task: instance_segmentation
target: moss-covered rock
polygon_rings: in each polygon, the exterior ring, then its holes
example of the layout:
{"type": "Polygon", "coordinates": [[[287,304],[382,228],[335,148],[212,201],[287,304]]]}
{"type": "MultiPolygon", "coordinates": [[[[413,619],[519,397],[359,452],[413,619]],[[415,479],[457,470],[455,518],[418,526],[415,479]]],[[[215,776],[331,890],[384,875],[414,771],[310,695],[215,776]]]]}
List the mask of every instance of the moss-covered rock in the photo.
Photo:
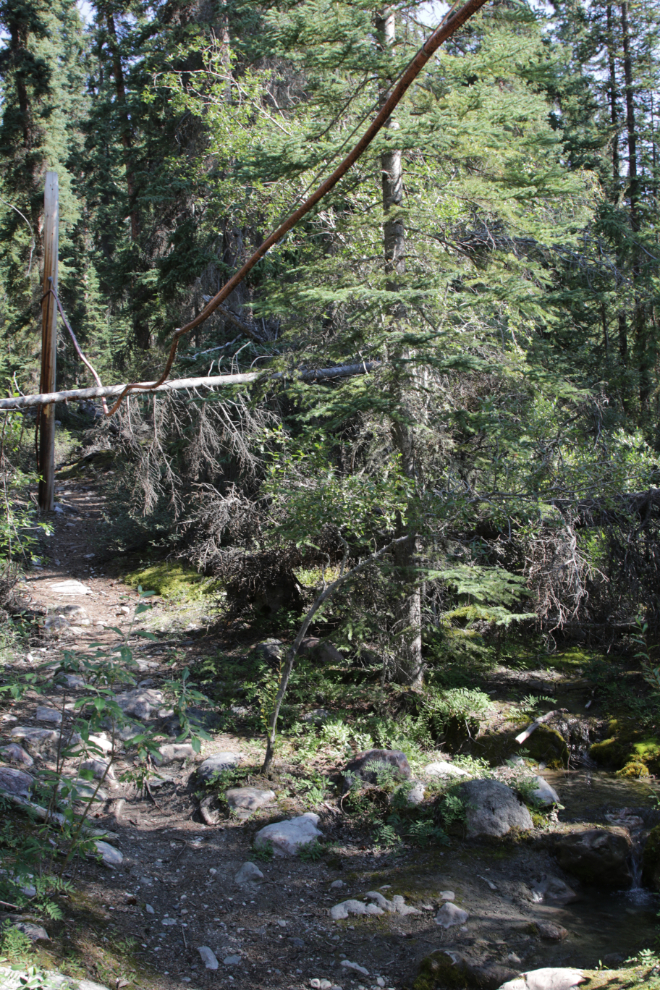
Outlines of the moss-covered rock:
{"type": "Polygon", "coordinates": [[[623,768],[618,771],[616,775],[623,778],[641,778],[650,776],[648,768],[644,763],[633,760],[627,763],[623,768]]]}
{"type": "Polygon", "coordinates": [[[606,738],[590,746],[589,754],[597,763],[610,770],[621,771],[631,764],[640,765],[646,768],[647,773],[641,772],[637,774],[633,772],[624,774],[626,776],[646,776],[648,772],[660,772],[660,741],[657,737],[645,735],[635,728],[613,719],[609,724],[606,738]]]}
{"type": "Polygon", "coordinates": [[[642,875],[644,884],[652,889],[660,891],[660,824],[651,830],[644,848],[642,862],[642,875]]]}
{"type": "Polygon", "coordinates": [[[531,757],[538,762],[544,762],[550,769],[560,769],[568,765],[569,753],[567,744],[561,734],[556,730],[544,725],[539,725],[525,743],[525,747],[531,757]]]}
{"type": "Polygon", "coordinates": [[[491,963],[485,964],[453,951],[439,950],[422,959],[418,975],[413,985],[413,990],[453,990],[453,988],[477,988],[477,990],[494,990],[509,980],[516,977],[518,973],[506,967],[491,963]]]}
{"type": "Polygon", "coordinates": [[[212,595],[220,590],[220,583],[216,580],[210,579],[189,568],[182,566],[179,562],[163,561],[140,569],[125,576],[124,581],[128,586],[136,588],[140,586],[145,590],[154,591],[165,598],[180,599],[200,599],[207,595],[212,595]]]}

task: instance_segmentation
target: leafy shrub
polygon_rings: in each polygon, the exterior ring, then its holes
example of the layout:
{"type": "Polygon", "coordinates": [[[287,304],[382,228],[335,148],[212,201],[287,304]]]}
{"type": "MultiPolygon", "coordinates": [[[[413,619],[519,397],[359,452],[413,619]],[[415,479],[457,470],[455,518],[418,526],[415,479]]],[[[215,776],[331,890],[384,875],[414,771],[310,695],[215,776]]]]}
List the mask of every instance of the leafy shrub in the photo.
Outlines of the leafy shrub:
{"type": "Polygon", "coordinates": [[[486,718],[491,706],[489,696],[478,688],[454,688],[425,695],[423,702],[421,716],[434,739],[445,737],[454,739],[466,736],[471,737],[478,732],[481,724],[486,718]]]}

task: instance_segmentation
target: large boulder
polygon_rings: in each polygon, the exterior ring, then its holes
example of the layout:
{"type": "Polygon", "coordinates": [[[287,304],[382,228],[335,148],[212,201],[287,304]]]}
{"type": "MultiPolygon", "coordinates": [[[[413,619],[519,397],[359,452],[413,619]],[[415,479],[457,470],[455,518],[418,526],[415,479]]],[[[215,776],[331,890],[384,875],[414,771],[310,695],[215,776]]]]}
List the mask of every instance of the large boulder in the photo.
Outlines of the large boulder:
{"type": "Polygon", "coordinates": [[[632,880],[629,860],[632,852],[632,841],[628,830],[622,827],[611,826],[607,827],[582,829],[572,831],[557,838],[555,842],[555,851],[559,865],[567,872],[577,877],[585,883],[619,888],[629,886],[632,880]]]}
{"type": "Polygon", "coordinates": [[[271,847],[275,856],[293,856],[297,855],[301,847],[314,842],[322,833],[316,827],[320,817],[313,813],[307,813],[301,816],[266,826],[257,833],[254,843],[256,849],[271,847]]]}
{"type": "Polygon", "coordinates": [[[241,754],[235,752],[223,751],[212,755],[203,761],[197,769],[197,776],[205,783],[211,783],[224,771],[233,769],[237,766],[241,759],[241,754]]]}
{"type": "Polygon", "coordinates": [[[373,784],[382,783],[383,774],[391,775],[397,781],[411,778],[411,770],[407,759],[404,753],[400,751],[379,749],[373,749],[361,753],[353,760],[347,764],[343,772],[345,789],[349,789],[353,780],[358,779],[366,783],[373,784]]]}
{"type": "Polygon", "coordinates": [[[642,878],[645,885],[656,891],[660,891],[660,825],[656,825],[650,832],[644,847],[642,862],[643,871],[642,878]]]}
{"type": "Polygon", "coordinates": [[[4,792],[14,796],[27,799],[34,784],[34,780],[29,774],[17,769],[5,766],[0,766],[0,792],[4,792]]]}
{"type": "Polygon", "coordinates": [[[581,970],[561,967],[549,967],[523,973],[521,977],[508,981],[501,986],[498,990],[570,990],[584,981],[585,977],[581,970]]]}
{"type": "Polygon", "coordinates": [[[502,782],[489,779],[479,779],[464,782],[456,787],[456,793],[465,805],[467,836],[472,838],[483,836],[501,837],[507,834],[512,828],[524,831],[530,830],[533,826],[532,818],[528,809],[520,800],[514,791],[502,782]]]}

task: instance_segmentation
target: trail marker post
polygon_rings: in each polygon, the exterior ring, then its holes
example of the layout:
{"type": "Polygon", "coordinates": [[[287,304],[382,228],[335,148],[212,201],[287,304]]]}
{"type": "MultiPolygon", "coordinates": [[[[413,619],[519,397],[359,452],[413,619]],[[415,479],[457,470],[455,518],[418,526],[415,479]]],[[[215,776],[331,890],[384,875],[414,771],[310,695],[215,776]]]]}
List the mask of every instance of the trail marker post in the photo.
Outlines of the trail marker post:
{"type": "MultiPolygon", "coordinates": [[[[44,255],[42,313],[42,352],[40,385],[41,393],[54,392],[56,387],[57,319],[57,307],[56,300],[50,289],[57,291],[58,263],[59,213],[58,174],[50,170],[46,175],[44,198],[44,222],[43,233],[44,255]]],[[[42,511],[52,511],[54,506],[54,469],[55,403],[50,403],[40,407],[40,468],[42,479],[39,484],[39,506],[42,511]]]]}

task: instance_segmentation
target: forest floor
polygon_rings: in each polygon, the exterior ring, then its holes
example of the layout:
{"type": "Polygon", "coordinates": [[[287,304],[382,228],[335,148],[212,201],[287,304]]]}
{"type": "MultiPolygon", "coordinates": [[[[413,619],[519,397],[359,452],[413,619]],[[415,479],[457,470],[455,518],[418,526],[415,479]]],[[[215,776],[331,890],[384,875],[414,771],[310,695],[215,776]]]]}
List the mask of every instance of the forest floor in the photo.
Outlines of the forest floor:
{"type": "MultiPolygon", "coordinates": [[[[115,769],[117,779],[104,781],[105,799],[95,804],[94,824],[109,831],[111,843],[123,853],[123,862],[113,869],[83,857],[71,862],[64,873],[71,889],[57,898],[65,917],[58,921],[43,920],[51,941],[35,943],[32,961],[117,990],[123,987],[159,990],[218,987],[300,990],[311,987],[372,988],[411,986],[426,955],[449,948],[509,975],[544,966],[616,967],[655,939],[655,900],[581,890],[578,901],[561,907],[536,902],[531,889],[542,877],[555,876],[576,884],[560,872],[545,837],[562,821],[545,822],[529,839],[482,844],[454,837],[448,846],[423,849],[406,847],[384,848],[345,815],[339,798],[313,798],[303,784],[320,772],[332,777],[346,761],[337,751],[318,752],[301,761],[290,747],[278,756],[266,780],[259,772],[265,746],[257,735],[220,729],[212,706],[200,706],[210,737],[198,758],[173,762],[155,772],[149,789],[138,787],[131,750],[124,753],[115,769]],[[241,754],[242,783],[274,789],[277,803],[243,819],[231,815],[210,826],[200,819],[196,763],[212,754],[227,751],[241,754]],[[266,824],[312,810],[320,816],[318,826],[332,853],[319,859],[259,858],[252,849],[255,833],[266,824]],[[327,911],[335,903],[370,891],[402,895],[417,913],[331,920],[327,911]],[[447,890],[470,915],[466,924],[444,930],[434,920],[447,890]],[[252,858],[264,879],[239,884],[235,878],[241,865],[252,858]],[[538,926],[550,921],[568,933],[559,940],[543,939],[538,926]],[[208,946],[220,962],[217,971],[205,968],[198,947],[208,946]]],[[[101,557],[99,530],[107,495],[102,482],[72,479],[58,485],[54,527],[41,568],[31,571],[21,590],[25,611],[38,619],[27,650],[14,656],[13,673],[24,674],[37,662],[58,662],[65,651],[88,653],[94,642],[111,649],[120,643],[115,627],[128,628],[139,597],[101,557]],[[61,629],[43,625],[71,604],[84,607],[61,629]],[[77,596],[62,592],[61,582],[82,581],[87,591],[77,596]]],[[[145,623],[158,630],[159,641],[131,640],[143,687],[158,690],[188,667],[237,646],[217,631],[208,634],[183,606],[156,595],[145,623]]],[[[616,783],[609,774],[601,794],[591,772],[569,771],[549,775],[557,788],[574,795],[582,810],[564,809],[559,819],[605,821],[607,814],[643,805],[648,812],[652,788],[635,780],[616,783]],[[585,815],[585,792],[593,798],[585,815]]],[[[1,729],[7,743],[14,726],[38,727],[37,706],[57,707],[70,720],[76,695],[53,688],[39,694],[33,691],[3,709],[1,729]]],[[[537,672],[499,671],[492,692],[506,694],[509,679],[557,690],[558,672],[551,665],[537,672]]],[[[619,986],[634,985],[640,974],[630,968],[611,975],[619,986]]],[[[575,704],[584,712],[585,685],[571,688],[580,698],[575,704]]],[[[593,985],[604,985],[603,976],[592,972],[593,985]]]]}

